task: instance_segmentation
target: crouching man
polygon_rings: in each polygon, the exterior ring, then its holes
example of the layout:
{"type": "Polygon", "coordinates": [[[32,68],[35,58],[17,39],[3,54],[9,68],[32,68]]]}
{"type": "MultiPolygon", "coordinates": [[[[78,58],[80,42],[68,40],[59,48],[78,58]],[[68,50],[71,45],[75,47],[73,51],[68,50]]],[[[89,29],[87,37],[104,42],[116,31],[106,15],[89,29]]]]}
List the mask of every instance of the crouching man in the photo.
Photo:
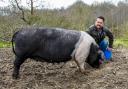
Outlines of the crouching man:
{"type": "MultiPolygon", "coordinates": [[[[104,22],[105,20],[103,16],[98,16],[100,17],[97,17],[94,25],[90,26],[87,32],[93,37],[99,46],[100,50],[104,52],[105,59],[107,60],[111,60],[112,59],[112,55],[113,41],[114,37],[113,39],[113,34],[109,31],[107,27],[104,26],[104,22]],[[104,39],[106,38],[104,37],[108,37],[110,39],[108,41],[104,39]]],[[[102,61],[101,59],[100,61],[102,61]]]]}

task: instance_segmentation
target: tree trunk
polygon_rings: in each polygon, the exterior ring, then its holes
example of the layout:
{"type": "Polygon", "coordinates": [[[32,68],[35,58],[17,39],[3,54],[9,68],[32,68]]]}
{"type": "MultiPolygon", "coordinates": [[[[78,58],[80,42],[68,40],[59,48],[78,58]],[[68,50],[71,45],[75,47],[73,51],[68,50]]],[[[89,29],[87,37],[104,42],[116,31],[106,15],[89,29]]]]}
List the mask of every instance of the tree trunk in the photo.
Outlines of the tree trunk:
{"type": "Polygon", "coordinates": [[[31,0],[31,15],[34,15],[34,11],[33,4],[33,0],[31,0]]]}

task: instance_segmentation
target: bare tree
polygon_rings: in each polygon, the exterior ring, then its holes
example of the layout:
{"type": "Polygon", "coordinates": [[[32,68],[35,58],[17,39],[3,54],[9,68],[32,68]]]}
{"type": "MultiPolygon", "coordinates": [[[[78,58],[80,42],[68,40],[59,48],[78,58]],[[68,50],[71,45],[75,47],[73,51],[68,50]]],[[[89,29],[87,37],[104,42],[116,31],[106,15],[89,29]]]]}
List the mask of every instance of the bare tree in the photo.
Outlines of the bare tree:
{"type": "MultiPolygon", "coordinates": [[[[15,1],[11,0],[10,1],[13,6],[14,7],[19,8],[17,9],[21,11],[21,19],[28,24],[32,24],[31,23],[27,17],[25,16],[26,12],[26,8],[25,10],[21,4],[20,4],[22,0],[13,0],[15,1]]],[[[33,0],[28,0],[29,3],[25,2],[30,6],[30,16],[33,16],[34,14],[34,5],[33,5],[35,1],[33,0]]],[[[27,6],[26,5],[26,7],[27,7],[27,6]]]]}
{"type": "Polygon", "coordinates": [[[17,0],[15,0],[16,5],[21,12],[22,13],[22,17],[21,18],[24,22],[29,23],[25,17],[25,12],[23,8],[19,6],[19,4],[17,0]]]}
{"type": "Polygon", "coordinates": [[[31,15],[34,15],[34,9],[33,4],[33,0],[30,0],[31,4],[31,15]]]}

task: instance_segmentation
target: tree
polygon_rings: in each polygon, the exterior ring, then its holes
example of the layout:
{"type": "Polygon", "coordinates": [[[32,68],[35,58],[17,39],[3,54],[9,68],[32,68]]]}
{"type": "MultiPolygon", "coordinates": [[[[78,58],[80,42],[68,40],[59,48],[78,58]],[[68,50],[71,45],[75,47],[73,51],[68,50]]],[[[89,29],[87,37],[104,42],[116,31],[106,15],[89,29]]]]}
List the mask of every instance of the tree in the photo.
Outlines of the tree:
{"type": "Polygon", "coordinates": [[[22,15],[21,19],[27,23],[29,24],[29,23],[25,17],[25,12],[23,8],[19,6],[19,4],[17,0],[15,0],[16,5],[20,11],[21,11],[22,15]]]}
{"type": "Polygon", "coordinates": [[[36,1],[32,0],[27,0],[29,1],[25,3],[29,4],[27,5],[31,7],[30,8],[26,8],[28,7],[26,6],[21,5],[21,4],[23,0],[10,0],[12,6],[18,9],[21,13],[21,19],[25,22],[30,25],[32,23],[31,20],[32,22],[31,18],[32,20],[35,16],[34,15],[34,7],[35,9],[34,4],[36,1]],[[29,11],[30,14],[28,14],[29,11]],[[28,17],[27,18],[27,16],[28,16],[28,17]]]}

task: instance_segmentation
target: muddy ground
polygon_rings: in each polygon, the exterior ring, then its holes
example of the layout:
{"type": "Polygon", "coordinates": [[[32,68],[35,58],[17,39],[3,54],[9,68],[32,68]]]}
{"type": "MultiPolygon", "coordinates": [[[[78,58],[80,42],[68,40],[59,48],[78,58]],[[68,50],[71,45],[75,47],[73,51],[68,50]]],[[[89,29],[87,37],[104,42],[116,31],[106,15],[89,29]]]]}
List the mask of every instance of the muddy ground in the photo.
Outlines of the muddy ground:
{"type": "Polygon", "coordinates": [[[74,61],[67,62],[66,64],[62,63],[58,64],[53,64],[44,62],[39,62],[29,59],[21,66],[20,75],[20,79],[16,80],[12,79],[12,74],[13,66],[14,56],[11,50],[12,49],[7,48],[5,49],[0,49],[0,89],[128,89],[128,53],[127,49],[114,49],[113,52],[113,62],[108,62],[104,64],[99,68],[101,69],[94,69],[90,67],[87,67],[86,69],[87,73],[85,74],[80,73],[80,72],[77,67],[77,66],[74,61]]]}

